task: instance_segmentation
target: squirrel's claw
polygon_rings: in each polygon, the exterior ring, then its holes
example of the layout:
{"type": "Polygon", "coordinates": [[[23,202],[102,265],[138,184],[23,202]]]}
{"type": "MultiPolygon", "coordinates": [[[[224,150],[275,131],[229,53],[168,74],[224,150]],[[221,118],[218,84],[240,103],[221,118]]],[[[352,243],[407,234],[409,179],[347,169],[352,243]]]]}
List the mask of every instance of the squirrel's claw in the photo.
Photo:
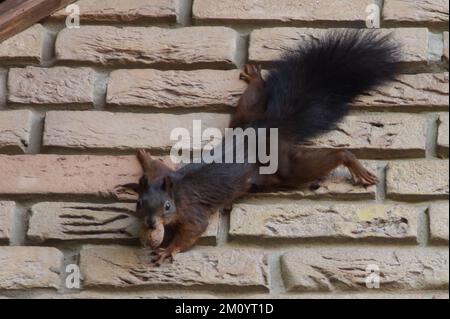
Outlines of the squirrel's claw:
{"type": "Polygon", "coordinates": [[[355,185],[360,185],[366,187],[368,187],[379,184],[379,180],[377,176],[376,176],[372,173],[366,170],[367,171],[355,172],[351,172],[352,178],[354,182],[355,185]]]}
{"type": "Polygon", "coordinates": [[[139,149],[136,155],[140,162],[144,162],[151,158],[151,156],[150,152],[149,152],[144,149],[139,149]]]}
{"type": "Polygon", "coordinates": [[[262,80],[261,72],[262,68],[260,65],[246,64],[244,67],[243,71],[240,75],[240,79],[249,82],[255,81],[262,80]]]}
{"type": "Polygon", "coordinates": [[[155,267],[159,267],[166,262],[172,263],[173,261],[174,253],[164,248],[160,248],[155,251],[153,251],[150,255],[150,264],[155,267]]]}

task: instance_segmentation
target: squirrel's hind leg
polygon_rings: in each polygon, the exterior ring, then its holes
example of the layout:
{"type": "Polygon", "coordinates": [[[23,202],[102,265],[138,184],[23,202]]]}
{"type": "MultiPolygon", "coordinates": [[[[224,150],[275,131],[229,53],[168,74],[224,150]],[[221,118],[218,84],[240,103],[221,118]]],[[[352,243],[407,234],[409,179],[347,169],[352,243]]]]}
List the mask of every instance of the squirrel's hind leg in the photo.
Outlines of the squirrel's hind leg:
{"type": "Polygon", "coordinates": [[[379,183],[377,176],[366,169],[353,153],[345,150],[341,152],[340,156],[343,163],[348,169],[350,172],[354,181],[356,185],[370,186],[375,185],[379,183]]]}
{"type": "Polygon", "coordinates": [[[370,186],[378,183],[378,178],[364,167],[354,154],[347,150],[327,150],[301,147],[295,150],[290,153],[286,168],[281,171],[282,184],[293,186],[303,185],[315,182],[326,176],[337,167],[343,165],[348,168],[352,176],[354,183],[365,186],[370,186]]]}
{"type": "Polygon", "coordinates": [[[251,64],[247,64],[240,76],[240,79],[246,81],[249,85],[239,100],[237,108],[230,125],[231,128],[243,127],[252,122],[264,118],[267,102],[267,93],[265,87],[265,83],[262,77],[261,71],[261,67],[251,64]]]}

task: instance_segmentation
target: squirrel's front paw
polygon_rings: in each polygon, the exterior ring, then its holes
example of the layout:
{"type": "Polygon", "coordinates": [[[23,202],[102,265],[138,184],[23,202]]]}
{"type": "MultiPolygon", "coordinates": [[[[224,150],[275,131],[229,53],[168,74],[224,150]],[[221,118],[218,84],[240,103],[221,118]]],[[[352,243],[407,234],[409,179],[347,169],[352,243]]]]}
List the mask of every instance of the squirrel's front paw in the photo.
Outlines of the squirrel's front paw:
{"type": "Polygon", "coordinates": [[[243,71],[240,75],[240,79],[249,82],[262,80],[261,70],[261,66],[260,65],[246,64],[243,71]]]}
{"type": "Polygon", "coordinates": [[[150,264],[155,267],[159,267],[166,262],[171,263],[173,262],[173,258],[174,256],[173,252],[165,248],[161,248],[154,251],[150,254],[150,264]]]}

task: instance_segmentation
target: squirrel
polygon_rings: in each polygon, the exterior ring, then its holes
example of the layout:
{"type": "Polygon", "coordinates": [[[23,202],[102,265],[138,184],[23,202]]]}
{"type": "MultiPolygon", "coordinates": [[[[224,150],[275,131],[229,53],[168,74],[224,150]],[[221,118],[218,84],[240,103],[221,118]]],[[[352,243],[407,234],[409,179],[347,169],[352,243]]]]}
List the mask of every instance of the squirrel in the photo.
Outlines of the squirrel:
{"type": "Polygon", "coordinates": [[[138,184],[127,185],[139,194],[136,210],[144,219],[144,233],[143,244],[150,239],[153,250],[150,261],[157,266],[194,246],[207,227],[209,216],[224,206],[252,191],[271,188],[293,188],[316,183],[337,167],[343,165],[349,170],[355,183],[365,186],[378,184],[377,176],[366,169],[350,151],[342,149],[320,149],[308,147],[308,140],[328,131],[348,113],[351,102],[358,96],[394,78],[399,74],[399,63],[400,48],[390,35],[384,35],[372,30],[348,30],[330,32],[319,38],[312,39],[282,56],[264,78],[260,66],[249,64],[245,66],[240,78],[248,83],[248,87],[240,98],[229,128],[275,128],[279,130],[278,152],[279,164],[276,173],[262,176],[258,170],[260,164],[242,163],[213,163],[189,164],[177,170],[152,156],[142,149],[137,155],[145,173],[138,184]]]}

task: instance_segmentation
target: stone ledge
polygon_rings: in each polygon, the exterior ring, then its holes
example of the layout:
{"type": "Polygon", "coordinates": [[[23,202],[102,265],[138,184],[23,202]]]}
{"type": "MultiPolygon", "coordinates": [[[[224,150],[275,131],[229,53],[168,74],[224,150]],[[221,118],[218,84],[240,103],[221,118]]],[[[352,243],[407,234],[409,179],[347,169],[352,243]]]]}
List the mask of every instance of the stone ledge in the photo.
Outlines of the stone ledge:
{"type": "Polygon", "coordinates": [[[380,288],[384,291],[439,290],[448,290],[449,278],[448,248],[441,249],[429,248],[400,248],[396,249],[376,248],[306,248],[282,255],[281,266],[284,280],[287,290],[291,292],[320,292],[343,291],[362,291],[367,290],[366,279],[369,274],[368,267],[378,268],[380,276],[380,288]]]}
{"type": "Polygon", "coordinates": [[[255,250],[238,249],[198,248],[188,252],[176,255],[173,264],[165,264],[160,267],[151,267],[148,263],[148,254],[145,250],[120,247],[110,247],[88,246],[83,248],[80,254],[80,265],[84,279],[85,287],[91,288],[96,287],[124,288],[153,287],[180,287],[188,288],[251,290],[261,290],[266,291],[268,287],[268,277],[267,260],[263,253],[255,250]]]}
{"type": "Polygon", "coordinates": [[[59,276],[63,261],[63,256],[61,252],[55,248],[39,247],[0,247],[0,290],[20,290],[38,288],[45,288],[58,289],[60,284],[60,278],[59,276]]]}

